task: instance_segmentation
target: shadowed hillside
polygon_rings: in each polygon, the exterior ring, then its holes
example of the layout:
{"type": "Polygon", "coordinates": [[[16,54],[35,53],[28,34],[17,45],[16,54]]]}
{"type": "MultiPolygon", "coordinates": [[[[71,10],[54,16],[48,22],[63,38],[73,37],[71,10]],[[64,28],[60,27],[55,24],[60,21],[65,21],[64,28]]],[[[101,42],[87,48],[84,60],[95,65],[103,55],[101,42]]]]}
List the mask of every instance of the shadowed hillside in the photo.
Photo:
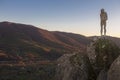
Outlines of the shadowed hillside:
{"type": "Polygon", "coordinates": [[[10,60],[15,60],[26,59],[24,60],[33,59],[48,60],[52,60],[56,59],[60,56],[65,53],[69,53],[73,52],[78,49],[81,50],[85,49],[86,45],[91,41],[89,39],[81,35],[71,33],[59,32],[53,32],[45,30],[35,27],[31,25],[20,24],[18,23],[4,22],[0,22],[0,50],[3,57],[3,53],[5,58],[5,59],[1,58],[0,59],[1,60],[5,60],[7,58],[10,60]]]}

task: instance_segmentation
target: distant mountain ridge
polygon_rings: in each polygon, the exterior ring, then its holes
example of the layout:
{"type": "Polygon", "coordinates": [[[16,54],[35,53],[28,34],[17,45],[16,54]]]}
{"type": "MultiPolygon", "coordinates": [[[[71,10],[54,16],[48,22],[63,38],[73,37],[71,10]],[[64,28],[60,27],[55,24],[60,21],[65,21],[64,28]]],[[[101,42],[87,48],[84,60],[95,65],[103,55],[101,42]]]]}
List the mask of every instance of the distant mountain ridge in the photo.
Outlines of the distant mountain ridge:
{"type": "Polygon", "coordinates": [[[21,59],[26,59],[26,57],[31,58],[31,57],[34,58],[39,57],[41,59],[55,59],[61,55],[65,53],[70,53],[75,51],[76,50],[81,50],[85,49],[85,48],[90,41],[87,37],[77,34],[63,32],[53,31],[49,31],[41,29],[31,25],[22,24],[18,23],[6,22],[6,21],[4,22],[0,22],[0,49],[2,53],[0,54],[4,54],[3,53],[7,55],[7,57],[14,58],[15,56],[15,60],[17,58],[21,59]]]}

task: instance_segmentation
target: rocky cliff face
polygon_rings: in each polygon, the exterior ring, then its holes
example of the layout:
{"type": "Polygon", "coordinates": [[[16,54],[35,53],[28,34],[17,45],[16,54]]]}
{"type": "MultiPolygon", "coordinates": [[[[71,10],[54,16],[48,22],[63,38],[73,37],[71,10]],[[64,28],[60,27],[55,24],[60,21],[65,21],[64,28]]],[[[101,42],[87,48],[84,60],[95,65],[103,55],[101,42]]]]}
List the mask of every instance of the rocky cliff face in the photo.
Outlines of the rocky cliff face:
{"type": "MultiPolygon", "coordinates": [[[[120,75],[120,74],[116,72],[119,71],[120,73],[120,70],[118,70],[120,65],[119,63],[120,57],[116,60],[115,60],[118,56],[120,54],[120,50],[118,46],[111,41],[107,39],[104,37],[96,39],[89,45],[88,45],[87,49],[88,50],[82,53],[80,52],[81,53],[67,54],[63,55],[62,57],[58,59],[58,64],[56,76],[56,80],[113,80],[114,77],[112,78],[109,76],[120,75]],[[109,68],[112,63],[112,66],[109,71],[109,68]],[[115,73],[113,73],[111,72],[115,71],[115,73]],[[115,61],[113,64],[114,59],[115,61]],[[108,77],[107,75],[108,73],[108,77]]],[[[120,80],[120,78],[118,79],[114,79],[116,80],[120,80]]]]}

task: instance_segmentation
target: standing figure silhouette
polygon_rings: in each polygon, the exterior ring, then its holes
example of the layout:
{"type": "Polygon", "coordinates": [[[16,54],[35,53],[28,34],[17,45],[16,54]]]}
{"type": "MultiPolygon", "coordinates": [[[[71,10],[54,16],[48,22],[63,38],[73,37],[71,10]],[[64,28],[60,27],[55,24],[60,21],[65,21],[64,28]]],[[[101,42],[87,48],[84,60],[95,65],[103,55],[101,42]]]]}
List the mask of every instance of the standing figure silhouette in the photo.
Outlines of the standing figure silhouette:
{"type": "Polygon", "coordinates": [[[100,23],[101,27],[101,32],[100,30],[101,34],[101,37],[103,35],[103,31],[104,31],[104,35],[106,35],[106,22],[108,19],[107,13],[106,13],[104,9],[101,9],[100,17],[101,21],[100,23]]]}

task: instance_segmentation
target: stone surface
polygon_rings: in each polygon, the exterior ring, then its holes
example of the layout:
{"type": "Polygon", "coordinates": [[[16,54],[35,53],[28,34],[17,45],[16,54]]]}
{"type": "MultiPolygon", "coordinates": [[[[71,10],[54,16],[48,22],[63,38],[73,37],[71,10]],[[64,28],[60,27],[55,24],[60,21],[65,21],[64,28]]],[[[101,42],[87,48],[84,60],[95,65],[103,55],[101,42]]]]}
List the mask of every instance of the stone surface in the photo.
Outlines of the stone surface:
{"type": "Polygon", "coordinates": [[[60,58],[58,60],[58,64],[56,76],[56,80],[95,80],[95,75],[90,64],[88,57],[84,55],[78,54],[66,54],[64,55],[60,58]]]}
{"type": "Polygon", "coordinates": [[[96,58],[95,49],[94,43],[96,43],[94,41],[90,43],[87,47],[87,54],[89,58],[91,63],[95,63],[96,58]]]}
{"type": "Polygon", "coordinates": [[[101,71],[98,76],[97,79],[98,80],[107,80],[107,71],[105,70],[101,70],[101,71]]]}

